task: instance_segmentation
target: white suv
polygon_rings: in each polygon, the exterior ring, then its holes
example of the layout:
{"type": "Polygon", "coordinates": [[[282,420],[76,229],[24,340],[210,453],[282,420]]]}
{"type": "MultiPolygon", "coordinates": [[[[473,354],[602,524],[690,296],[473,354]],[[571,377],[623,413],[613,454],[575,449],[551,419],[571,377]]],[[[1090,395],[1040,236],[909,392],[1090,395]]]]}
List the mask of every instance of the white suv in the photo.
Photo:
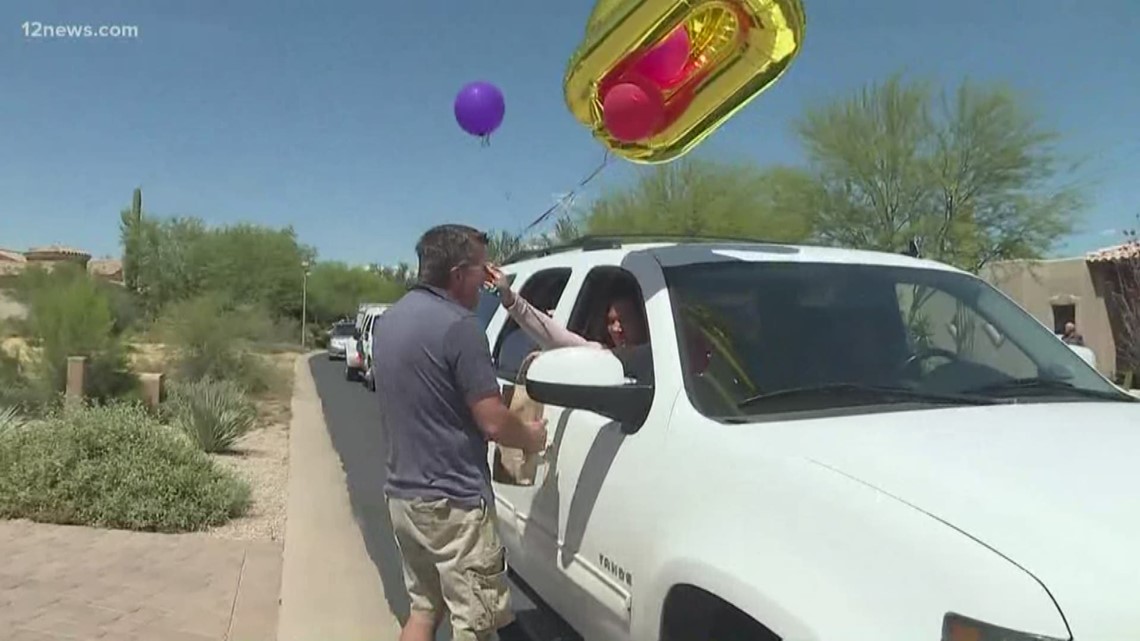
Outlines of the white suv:
{"type": "MultiPolygon", "coordinates": [[[[545,405],[550,442],[534,486],[495,485],[500,523],[513,570],[586,639],[647,640],[745,639],[1018,641],[1064,639],[1115,641],[1140,637],[1140,408],[1029,314],[984,281],[945,265],[899,255],[814,247],[707,242],[625,244],[615,239],[587,239],[574,246],[507,264],[520,295],[582,335],[601,341],[608,294],[616,282],[637,285],[643,297],[650,344],[633,350],[553,349],[536,358],[526,375],[527,392],[545,405]]],[[[521,359],[537,348],[488,293],[479,310],[504,388],[514,382],[521,359]]]]}
{"type": "MultiPolygon", "coordinates": [[[[358,335],[358,348],[361,355],[359,362],[360,370],[359,374],[364,384],[369,390],[374,391],[376,383],[372,366],[373,344],[373,331],[376,319],[384,313],[391,305],[383,304],[376,304],[363,309],[358,314],[359,319],[356,331],[358,335]]],[[[352,378],[347,368],[346,370],[346,378],[352,378]]],[[[346,368],[350,367],[347,363],[346,368]]]]}

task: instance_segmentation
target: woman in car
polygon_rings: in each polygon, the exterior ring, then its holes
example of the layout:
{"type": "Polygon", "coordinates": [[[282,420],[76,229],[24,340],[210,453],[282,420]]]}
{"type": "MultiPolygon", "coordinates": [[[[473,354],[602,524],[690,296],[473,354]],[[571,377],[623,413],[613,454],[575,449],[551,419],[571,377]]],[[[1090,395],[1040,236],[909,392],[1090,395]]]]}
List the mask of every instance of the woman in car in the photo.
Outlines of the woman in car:
{"type": "Polygon", "coordinates": [[[493,265],[488,265],[486,269],[489,283],[498,289],[501,303],[511,317],[543,350],[561,347],[590,345],[608,349],[639,346],[647,342],[648,337],[642,316],[638,312],[636,297],[632,293],[616,294],[607,307],[605,323],[606,335],[602,342],[595,342],[568,330],[546,313],[536,309],[527,301],[512,290],[504,273],[493,265]]]}

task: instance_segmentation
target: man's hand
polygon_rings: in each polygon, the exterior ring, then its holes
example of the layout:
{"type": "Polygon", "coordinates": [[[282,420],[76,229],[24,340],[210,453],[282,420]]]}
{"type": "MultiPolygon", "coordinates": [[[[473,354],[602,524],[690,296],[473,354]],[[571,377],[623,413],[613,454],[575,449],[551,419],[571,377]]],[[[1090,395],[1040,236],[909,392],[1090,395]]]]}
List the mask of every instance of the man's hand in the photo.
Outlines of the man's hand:
{"type": "Polygon", "coordinates": [[[474,418],[481,431],[488,440],[513,448],[521,449],[529,453],[541,452],[545,448],[547,435],[546,420],[524,421],[517,414],[510,412],[498,394],[485,396],[470,406],[474,418]]]}
{"type": "Polygon", "coordinates": [[[546,418],[537,420],[525,422],[526,432],[526,444],[522,449],[527,453],[540,453],[546,446],[548,433],[546,428],[547,422],[546,418]]]}

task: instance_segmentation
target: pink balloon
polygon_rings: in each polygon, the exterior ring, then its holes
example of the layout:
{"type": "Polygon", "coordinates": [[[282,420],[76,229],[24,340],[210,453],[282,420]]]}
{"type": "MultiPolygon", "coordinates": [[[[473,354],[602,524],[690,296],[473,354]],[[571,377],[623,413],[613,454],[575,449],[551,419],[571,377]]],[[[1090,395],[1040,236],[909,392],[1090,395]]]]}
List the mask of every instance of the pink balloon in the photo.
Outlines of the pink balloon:
{"type": "Polygon", "coordinates": [[[652,80],[660,87],[666,87],[678,80],[689,58],[691,44],[687,30],[682,24],[654,48],[638,63],[637,70],[652,80]]]}
{"type": "Polygon", "coordinates": [[[632,83],[618,83],[610,89],[603,100],[603,118],[607,131],[616,139],[623,142],[637,142],[649,137],[665,118],[665,105],[660,90],[651,86],[645,87],[632,83]]]}

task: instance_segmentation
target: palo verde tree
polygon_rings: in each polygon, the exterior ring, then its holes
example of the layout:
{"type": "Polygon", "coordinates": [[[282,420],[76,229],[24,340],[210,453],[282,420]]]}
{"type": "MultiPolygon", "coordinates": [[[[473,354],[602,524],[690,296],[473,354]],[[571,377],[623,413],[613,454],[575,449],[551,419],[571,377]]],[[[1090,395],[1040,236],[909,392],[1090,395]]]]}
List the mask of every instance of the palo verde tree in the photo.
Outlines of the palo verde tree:
{"type": "Polygon", "coordinates": [[[800,241],[810,233],[810,218],[798,212],[789,212],[776,206],[783,184],[769,179],[769,173],[745,163],[726,163],[686,158],[669,164],[652,166],[643,170],[633,184],[605,193],[593,203],[585,217],[585,226],[590,234],[625,233],[695,236],[717,236],[778,241],[800,241]]]}
{"type": "Polygon", "coordinates": [[[870,85],[853,95],[809,110],[794,126],[808,159],[807,170],[786,169],[777,177],[780,208],[812,219],[817,238],[841,246],[892,251],[904,250],[913,238],[921,238],[924,255],[975,272],[993,260],[1039,258],[1072,229],[1085,203],[1080,185],[1068,179],[1072,171],[1056,151],[1057,134],[1046,129],[1017,93],[1005,86],[964,82],[953,91],[935,92],[927,82],[907,82],[897,75],[882,83],[870,85]]]}

